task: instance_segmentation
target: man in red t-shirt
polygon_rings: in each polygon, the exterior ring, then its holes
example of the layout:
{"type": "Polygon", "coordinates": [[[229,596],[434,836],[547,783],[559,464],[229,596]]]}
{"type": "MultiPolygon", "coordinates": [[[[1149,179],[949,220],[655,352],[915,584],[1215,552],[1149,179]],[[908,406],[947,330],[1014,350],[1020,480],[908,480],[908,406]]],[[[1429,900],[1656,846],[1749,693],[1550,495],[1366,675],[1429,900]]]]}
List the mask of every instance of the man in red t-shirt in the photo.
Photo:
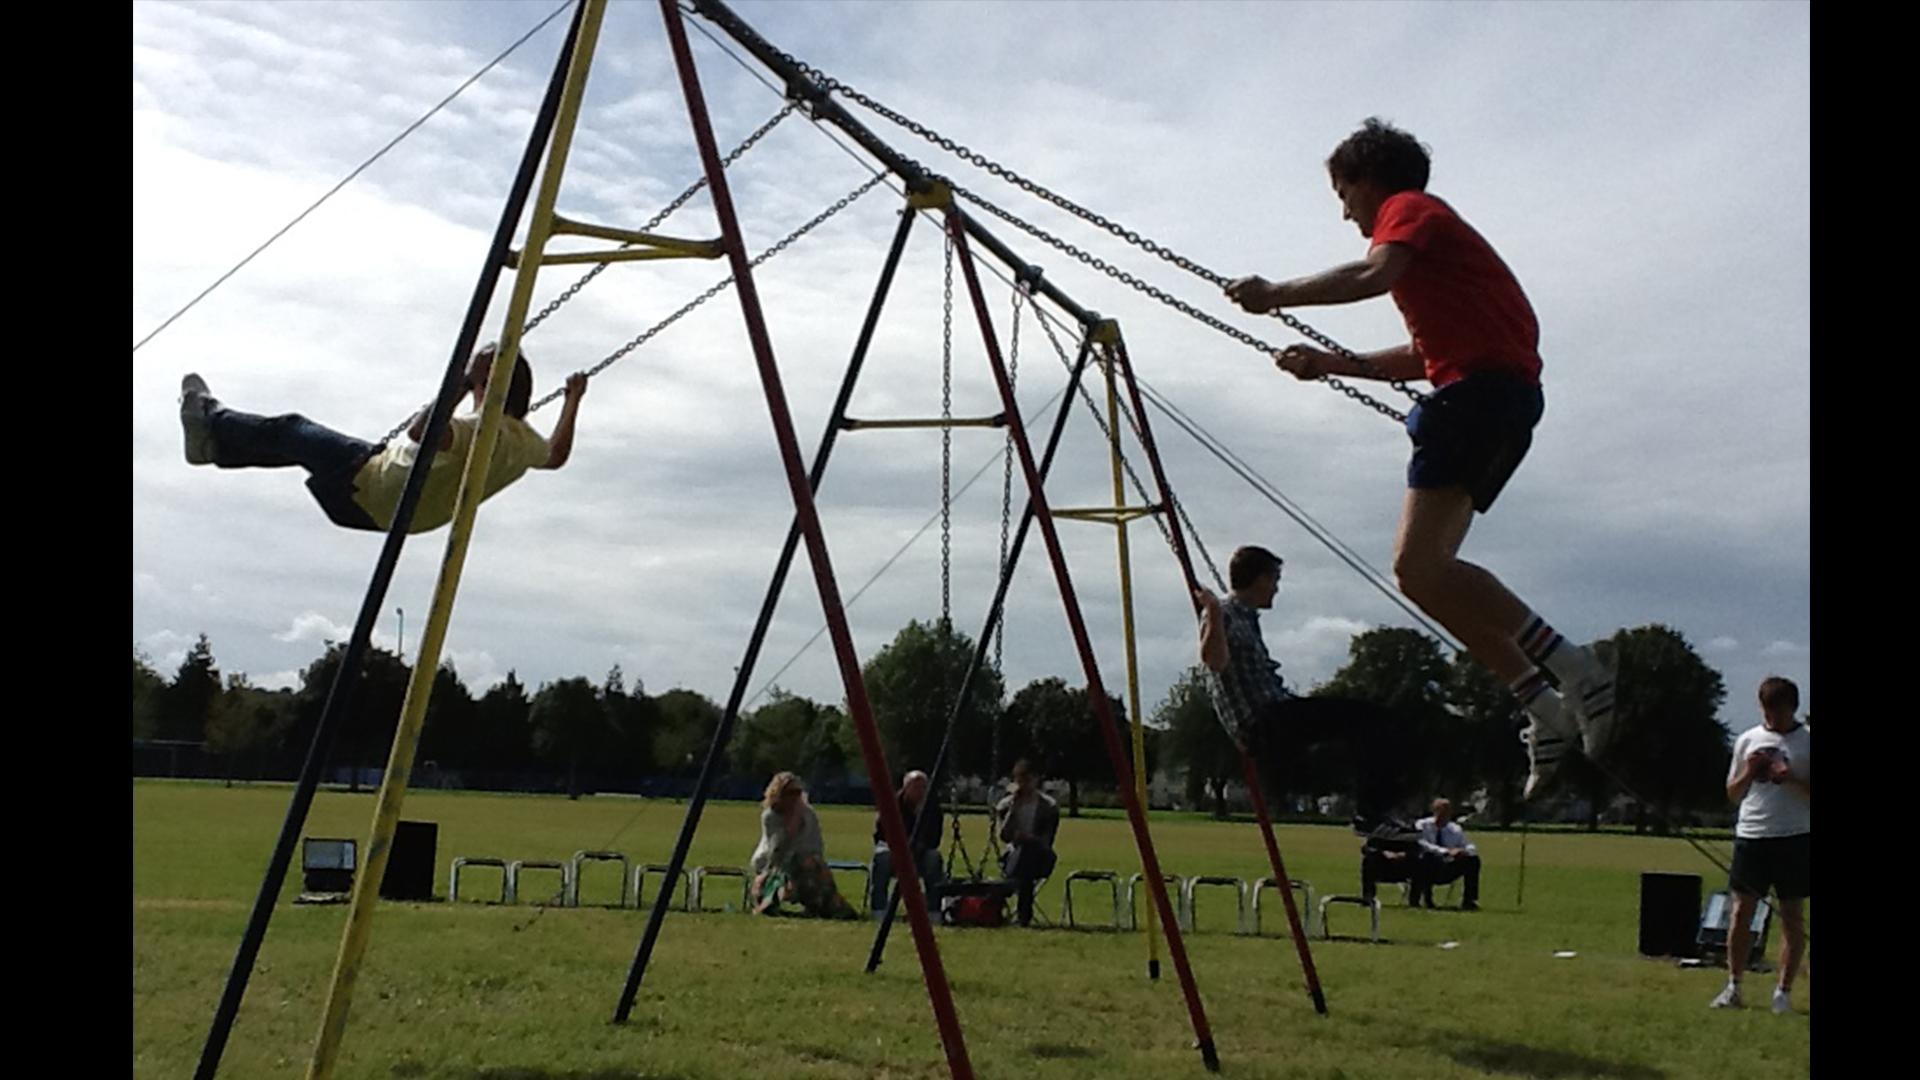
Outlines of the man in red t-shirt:
{"type": "Polygon", "coordinates": [[[1446,203],[1425,192],[1430,164],[1427,150],[1410,135],[1373,117],[1334,150],[1326,165],[1344,213],[1373,244],[1365,258],[1312,276],[1276,283],[1254,275],[1230,282],[1226,295],[1249,312],[1360,301],[1390,292],[1410,331],[1411,343],[1349,358],[1305,345],[1292,345],[1277,354],[1277,366],[1303,380],[1334,376],[1391,380],[1428,379],[1437,391],[1413,408],[1406,425],[1414,446],[1394,558],[1396,580],[1405,594],[1460,639],[1474,657],[1510,686],[1533,720],[1521,737],[1530,752],[1529,798],[1551,777],[1576,734],[1590,756],[1601,754],[1612,728],[1613,678],[1589,649],[1571,645],[1488,571],[1456,556],[1476,511],[1485,513],[1524,456],[1543,409],[1537,319],[1515,277],[1491,246],[1446,203]],[[1549,685],[1548,672],[1566,696],[1549,685]]]}

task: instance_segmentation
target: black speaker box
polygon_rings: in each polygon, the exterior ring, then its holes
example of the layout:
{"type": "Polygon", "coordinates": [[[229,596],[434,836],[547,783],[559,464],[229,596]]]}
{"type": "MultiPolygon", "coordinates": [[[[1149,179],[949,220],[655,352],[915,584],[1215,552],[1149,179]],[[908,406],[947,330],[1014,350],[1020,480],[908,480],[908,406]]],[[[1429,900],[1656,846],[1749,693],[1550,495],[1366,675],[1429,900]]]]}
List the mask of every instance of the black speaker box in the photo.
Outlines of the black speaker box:
{"type": "Polygon", "coordinates": [[[434,899],[433,883],[437,838],[437,822],[399,821],[380,890],[382,899],[409,901],[430,901],[434,899]]]}
{"type": "Polygon", "coordinates": [[[1699,875],[1649,872],[1641,875],[1639,934],[1639,952],[1646,956],[1692,957],[1696,955],[1703,881],[1699,875]]]}

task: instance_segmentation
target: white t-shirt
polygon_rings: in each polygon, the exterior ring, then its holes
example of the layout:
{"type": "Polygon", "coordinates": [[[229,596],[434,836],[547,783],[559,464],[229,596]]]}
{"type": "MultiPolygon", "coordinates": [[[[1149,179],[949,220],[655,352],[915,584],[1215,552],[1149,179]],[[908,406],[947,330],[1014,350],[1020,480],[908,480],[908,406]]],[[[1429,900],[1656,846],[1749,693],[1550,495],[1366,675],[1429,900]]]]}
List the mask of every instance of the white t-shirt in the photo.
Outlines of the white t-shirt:
{"type": "MultiPolygon", "coordinates": [[[[1755,779],[1739,806],[1735,836],[1746,839],[1786,837],[1810,833],[1810,800],[1802,793],[1784,785],[1755,779]]],[[[1759,724],[1736,737],[1728,778],[1729,784],[1737,776],[1747,756],[1758,749],[1784,758],[1793,777],[1810,782],[1810,736],[1808,726],[1802,722],[1789,732],[1777,733],[1759,724]]]]}

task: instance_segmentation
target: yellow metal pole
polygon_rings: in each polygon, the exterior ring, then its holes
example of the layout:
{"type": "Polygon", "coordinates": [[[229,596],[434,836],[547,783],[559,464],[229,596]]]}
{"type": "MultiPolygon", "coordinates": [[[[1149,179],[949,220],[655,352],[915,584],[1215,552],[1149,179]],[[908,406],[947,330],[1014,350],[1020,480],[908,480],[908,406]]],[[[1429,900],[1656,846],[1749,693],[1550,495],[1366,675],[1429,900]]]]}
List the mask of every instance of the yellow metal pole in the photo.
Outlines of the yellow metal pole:
{"type": "Polygon", "coordinates": [[[443,563],[376,805],[370,836],[355,884],[322,1020],[306,1075],[309,1080],[330,1080],[336,1062],[354,986],[370,939],[372,915],[396,828],[476,514],[498,438],[500,420],[542,252],[550,234],[553,209],[607,0],[585,0],[586,8],[551,139],[548,158],[530,223],[525,258],[517,272],[506,322],[484,397],[481,423],[465,464],[443,563]]]}
{"type": "MultiPolygon", "coordinates": [[[[1142,710],[1140,702],[1130,568],[1129,518],[1117,518],[1113,521],[1116,536],[1129,710],[1132,717],[1132,752],[1134,767],[1135,792],[1144,814],[1148,806],[1148,787],[1142,710]]],[[[1102,345],[1103,367],[1106,381],[1110,456],[1114,509],[1117,514],[1126,508],[1120,440],[1122,428],[1119,415],[1115,373],[1115,359],[1110,345],[1102,345]]],[[[1159,970],[1157,908],[1149,902],[1146,906],[1148,965],[1149,977],[1157,979],[1159,970]]]]}

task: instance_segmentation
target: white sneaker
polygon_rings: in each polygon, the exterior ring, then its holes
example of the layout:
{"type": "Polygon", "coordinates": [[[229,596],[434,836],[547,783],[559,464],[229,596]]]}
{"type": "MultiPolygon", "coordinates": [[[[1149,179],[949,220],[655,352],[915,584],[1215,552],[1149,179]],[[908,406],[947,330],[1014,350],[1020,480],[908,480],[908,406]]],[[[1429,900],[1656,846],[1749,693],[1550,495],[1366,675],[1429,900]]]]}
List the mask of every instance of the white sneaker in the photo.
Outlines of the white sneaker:
{"type": "Polygon", "coordinates": [[[1565,699],[1576,719],[1583,736],[1583,748],[1587,757],[1597,760],[1608,751],[1614,731],[1615,668],[1603,664],[1592,649],[1584,647],[1579,649],[1583,674],[1562,689],[1565,699]]]}
{"type": "Polygon", "coordinates": [[[1773,1014],[1784,1015],[1789,1014],[1793,1011],[1789,994],[1786,990],[1776,987],[1773,992],[1771,1006],[1773,1014]]]}
{"type": "Polygon", "coordinates": [[[1716,1009],[1735,1009],[1744,1007],[1738,983],[1729,982],[1723,989],[1710,1003],[1710,1007],[1716,1009]]]}
{"type": "Polygon", "coordinates": [[[217,402],[210,396],[206,382],[196,374],[188,374],[183,378],[180,405],[180,414],[185,440],[185,457],[187,462],[194,465],[214,463],[214,440],[206,417],[217,402]]]}
{"type": "Polygon", "coordinates": [[[1520,739],[1527,748],[1529,763],[1529,772],[1523,791],[1523,799],[1529,800],[1551,783],[1570,746],[1571,740],[1561,733],[1545,725],[1536,716],[1522,734],[1520,739]]]}

